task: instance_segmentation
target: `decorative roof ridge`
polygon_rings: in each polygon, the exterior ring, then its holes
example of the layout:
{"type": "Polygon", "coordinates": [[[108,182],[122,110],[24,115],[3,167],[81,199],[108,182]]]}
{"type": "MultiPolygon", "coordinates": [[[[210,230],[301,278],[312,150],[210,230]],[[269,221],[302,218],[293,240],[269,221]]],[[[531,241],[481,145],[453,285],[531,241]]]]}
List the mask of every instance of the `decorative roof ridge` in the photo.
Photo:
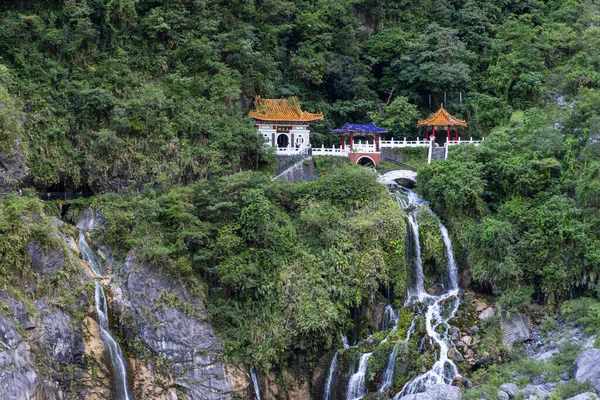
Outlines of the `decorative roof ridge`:
{"type": "Polygon", "coordinates": [[[462,126],[466,127],[467,125],[466,121],[456,118],[447,112],[444,108],[442,103],[439,110],[427,118],[423,120],[419,120],[416,127],[427,126],[462,126]]]}
{"type": "Polygon", "coordinates": [[[312,122],[320,120],[324,118],[323,113],[311,113],[301,110],[298,100],[296,96],[291,97],[291,99],[265,99],[257,95],[254,102],[256,110],[250,111],[248,115],[257,120],[270,121],[291,121],[312,122]]]}

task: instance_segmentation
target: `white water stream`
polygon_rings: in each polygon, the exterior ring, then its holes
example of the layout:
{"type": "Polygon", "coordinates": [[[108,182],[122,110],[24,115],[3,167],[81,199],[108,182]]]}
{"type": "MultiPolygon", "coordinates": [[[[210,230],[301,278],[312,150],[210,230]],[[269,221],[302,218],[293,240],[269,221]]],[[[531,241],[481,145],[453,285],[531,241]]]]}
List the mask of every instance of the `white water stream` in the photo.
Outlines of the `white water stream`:
{"type": "MultiPolygon", "coordinates": [[[[108,352],[112,369],[116,392],[112,397],[117,400],[130,400],[132,397],[129,392],[127,380],[126,362],[122,350],[110,333],[108,317],[108,308],[104,289],[101,283],[95,278],[95,308],[97,316],[101,339],[105,347],[108,352]]],[[[80,230],[78,244],[82,257],[86,261],[93,272],[99,276],[104,276],[106,273],[100,261],[93,250],[89,246],[85,240],[84,234],[80,230]]]]}
{"type": "Polygon", "coordinates": [[[329,400],[331,395],[332,390],[334,375],[337,369],[337,366],[338,352],[336,352],[332,360],[330,365],[328,377],[325,385],[325,389],[323,397],[323,400],[329,400]]]}
{"type": "Polygon", "coordinates": [[[367,390],[365,384],[365,377],[369,359],[372,353],[365,353],[361,355],[358,370],[351,377],[348,385],[348,389],[346,399],[351,400],[358,400],[367,394],[367,390]]]}
{"type": "Polygon", "coordinates": [[[253,384],[254,389],[257,400],[261,400],[261,399],[258,382],[256,374],[254,368],[251,367],[250,369],[250,373],[253,384]]]}
{"type": "MultiPolygon", "coordinates": [[[[460,304],[458,285],[458,270],[450,237],[447,229],[438,219],[445,250],[447,281],[447,291],[440,295],[432,295],[425,292],[419,228],[417,213],[423,206],[426,212],[432,213],[426,201],[410,190],[400,187],[396,192],[397,201],[406,211],[414,253],[411,258],[411,276],[407,299],[405,306],[414,305],[420,310],[413,320],[403,341],[399,341],[393,348],[383,373],[379,392],[383,393],[390,389],[393,385],[396,360],[401,343],[407,342],[414,331],[417,316],[421,315],[425,321],[425,326],[429,342],[423,339],[421,347],[434,349],[435,362],[430,370],[417,376],[406,384],[393,398],[397,400],[404,395],[423,392],[432,385],[440,383],[451,384],[459,374],[457,367],[447,354],[453,346],[450,338],[448,321],[454,317],[460,304]]],[[[365,376],[369,359],[372,353],[361,354],[358,370],[349,378],[346,400],[355,400],[360,399],[367,394],[365,376]]],[[[381,343],[386,342],[398,326],[399,312],[389,304],[385,309],[381,328],[391,330],[381,343]]],[[[336,352],[330,366],[329,376],[326,383],[324,400],[328,400],[331,395],[333,374],[337,368],[338,353],[336,352]]],[[[347,342],[342,334],[343,348],[348,348],[347,342]]]]}

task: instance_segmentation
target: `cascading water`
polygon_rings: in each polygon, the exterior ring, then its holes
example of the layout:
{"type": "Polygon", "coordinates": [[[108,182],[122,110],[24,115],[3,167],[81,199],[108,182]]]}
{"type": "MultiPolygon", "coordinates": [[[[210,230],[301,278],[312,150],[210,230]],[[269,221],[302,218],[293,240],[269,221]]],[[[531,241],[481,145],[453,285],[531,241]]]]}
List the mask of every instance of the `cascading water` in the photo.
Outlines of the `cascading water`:
{"type": "MultiPolygon", "coordinates": [[[[129,392],[127,381],[127,375],[125,358],[121,349],[110,333],[108,318],[108,310],[106,298],[103,286],[95,278],[95,307],[99,325],[101,339],[108,352],[111,364],[115,386],[115,392],[113,397],[117,400],[130,400],[132,397],[129,392]]],[[[85,240],[84,234],[80,230],[78,244],[82,257],[88,264],[92,271],[99,276],[104,276],[106,273],[101,263],[95,253],[89,246],[85,240]]]]}
{"type": "Polygon", "coordinates": [[[337,369],[337,363],[338,353],[337,351],[334,355],[330,365],[328,377],[326,381],[324,393],[323,398],[323,400],[329,400],[331,395],[331,392],[333,388],[333,381],[334,375],[337,369]]]}
{"type": "Polygon", "coordinates": [[[440,222],[440,230],[444,244],[447,263],[447,269],[449,284],[449,289],[454,290],[458,288],[458,280],[457,282],[458,270],[457,265],[455,260],[453,246],[449,236],[448,229],[440,222]]]}
{"type": "Polygon", "coordinates": [[[350,348],[347,337],[345,334],[341,334],[341,339],[343,346],[344,349],[348,349],[350,348]]]}
{"type": "Polygon", "coordinates": [[[253,384],[254,389],[257,400],[261,400],[261,399],[258,382],[256,374],[254,368],[251,367],[250,369],[250,373],[253,384]]]}
{"type": "Polygon", "coordinates": [[[391,304],[388,304],[385,309],[382,321],[382,330],[393,329],[395,328],[398,322],[399,316],[398,312],[395,310],[391,304]]]}
{"type": "MultiPolygon", "coordinates": [[[[399,192],[398,200],[407,210],[408,219],[412,228],[416,255],[415,270],[415,282],[410,292],[409,303],[421,303],[427,308],[424,314],[427,336],[432,339],[432,344],[439,349],[439,353],[436,357],[437,360],[429,371],[425,372],[406,384],[403,388],[394,398],[396,400],[405,395],[422,392],[431,385],[441,383],[451,384],[455,377],[459,375],[457,367],[448,356],[449,349],[453,346],[448,333],[449,327],[448,321],[455,316],[459,306],[457,268],[454,257],[452,244],[445,226],[440,221],[439,225],[445,249],[449,287],[449,291],[439,296],[430,295],[424,291],[422,263],[420,253],[419,229],[416,215],[419,209],[427,204],[411,191],[404,189],[404,196],[399,192]]],[[[432,212],[427,206],[426,211],[432,212]]]]}
{"type": "Polygon", "coordinates": [[[360,399],[367,394],[367,389],[365,385],[365,377],[369,359],[373,353],[365,353],[361,355],[358,370],[351,377],[348,385],[348,389],[346,397],[346,400],[356,400],[360,399]]]}
{"type": "MultiPolygon", "coordinates": [[[[437,296],[428,294],[424,287],[424,276],[421,251],[419,224],[417,218],[418,211],[422,208],[435,216],[429,208],[428,203],[408,189],[396,186],[396,197],[399,204],[405,208],[407,216],[412,244],[409,255],[412,274],[408,291],[408,298],[404,306],[414,305],[420,309],[411,324],[403,342],[407,342],[414,331],[418,315],[424,316],[428,341],[423,338],[419,351],[426,345],[437,349],[435,356],[436,361],[430,370],[423,373],[407,383],[393,398],[397,400],[404,395],[422,392],[432,385],[440,383],[451,384],[459,374],[457,367],[447,354],[453,345],[450,339],[448,322],[456,315],[460,302],[458,295],[458,270],[451,241],[447,229],[438,219],[445,250],[448,292],[437,296]]],[[[350,377],[346,400],[357,400],[366,395],[365,375],[371,353],[361,354],[358,370],[350,377]]],[[[402,340],[393,347],[383,373],[379,392],[383,393],[392,387],[397,357],[402,340]]],[[[388,335],[383,339],[382,343],[388,340],[391,334],[397,329],[399,321],[399,312],[389,304],[385,309],[381,329],[390,329],[388,335]]],[[[337,361],[337,352],[330,367],[330,378],[333,366],[337,361]]],[[[332,382],[328,378],[326,392],[332,382]]],[[[349,348],[346,341],[343,348],[349,348]]],[[[391,184],[384,179],[382,183],[391,184]]]]}

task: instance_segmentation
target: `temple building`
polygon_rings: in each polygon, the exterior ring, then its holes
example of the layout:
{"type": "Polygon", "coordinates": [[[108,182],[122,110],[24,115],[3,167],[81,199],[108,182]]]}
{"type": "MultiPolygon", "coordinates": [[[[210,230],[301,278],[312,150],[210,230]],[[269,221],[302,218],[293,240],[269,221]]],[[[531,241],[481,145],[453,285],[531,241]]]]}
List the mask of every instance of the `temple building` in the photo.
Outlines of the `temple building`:
{"type": "Polygon", "coordinates": [[[311,113],[301,110],[300,106],[296,97],[289,99],[264,99],[257,95],[254,104],[255,110],[249,112],[249,116],[253,118],[256,122],[255,128],[266,140],[270,145],[277,148],[279,152],[286,152],[304,149],[308,147],[310,143],[310,124],[320,120],[324,117],[322,113],[311,113]]]}

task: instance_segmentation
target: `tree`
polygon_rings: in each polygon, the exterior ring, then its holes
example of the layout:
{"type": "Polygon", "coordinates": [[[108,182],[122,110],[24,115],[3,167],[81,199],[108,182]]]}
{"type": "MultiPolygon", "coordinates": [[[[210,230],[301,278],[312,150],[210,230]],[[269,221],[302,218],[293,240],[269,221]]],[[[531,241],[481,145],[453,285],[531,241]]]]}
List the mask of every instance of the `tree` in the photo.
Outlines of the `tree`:
{"type": "Polygon", "coordinates": [[[465,44],[458,38],[458,31],[454,29],[441,27],[435,23],[428,26],[425,32],[418,39],[408,43],[406,50],[400,58],[392,63],[392,67],[401,83],[410,86],[416,91],[423,91],[440,93],[446,91],[462,91],[467,89],[471,81],[470,68],[469,64],[473,62],[475,58],[474,54],[466,48],[465,44]]]}

